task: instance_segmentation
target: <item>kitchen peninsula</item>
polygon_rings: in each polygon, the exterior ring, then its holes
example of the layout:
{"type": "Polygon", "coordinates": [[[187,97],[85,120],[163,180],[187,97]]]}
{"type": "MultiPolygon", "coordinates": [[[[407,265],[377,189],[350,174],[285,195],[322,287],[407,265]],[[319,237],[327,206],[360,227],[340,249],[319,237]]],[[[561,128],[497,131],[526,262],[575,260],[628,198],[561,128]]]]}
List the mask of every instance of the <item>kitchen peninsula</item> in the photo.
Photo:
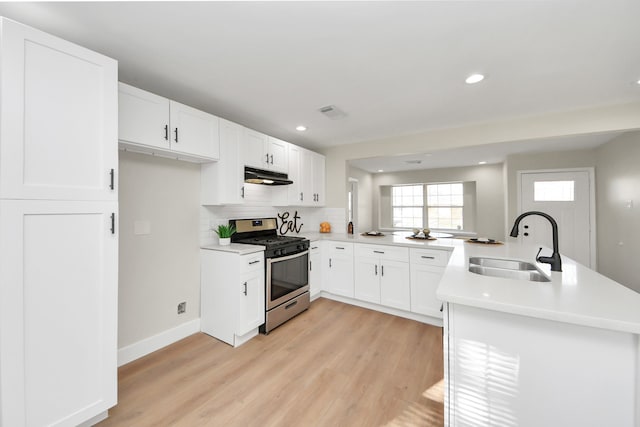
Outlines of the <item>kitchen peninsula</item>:
{"type": "MultiPolygon", "coordinates": [[[[318,295],[371,308],[378,308],[358,297],[358,248],[374,245],[380,248],[422,250],[446,254],[448,258],[435,292],[443,309],[446,394],[446,425],[512,425],[608,425],[635,426],[637,402],[640,319],[640,295],[563,255],[563,272],[551,272],[549,265],[536,263],[536,267],[548,278],[548,283],[484,276],[469,271],[469,257],[480,257],[518,260],[534,263],[539,247],[510,242],[500,245],[472,244],[459,239],[440,239],[432,241],[407,240],[402,234],[374,237],[310,233],[306,235],[314,244],[352,245],[355,291],[350,298],[333,292],[327,274],[330,247],[324,247],[324,286],[318,295]]],[[[412,308],[416,304],[414,293],[410,293],[412,308]]],[[[552,252],[543,247],[542,254],[552,252]]],[[[410,264],[416,259],[410,256],[410,264]]]]}

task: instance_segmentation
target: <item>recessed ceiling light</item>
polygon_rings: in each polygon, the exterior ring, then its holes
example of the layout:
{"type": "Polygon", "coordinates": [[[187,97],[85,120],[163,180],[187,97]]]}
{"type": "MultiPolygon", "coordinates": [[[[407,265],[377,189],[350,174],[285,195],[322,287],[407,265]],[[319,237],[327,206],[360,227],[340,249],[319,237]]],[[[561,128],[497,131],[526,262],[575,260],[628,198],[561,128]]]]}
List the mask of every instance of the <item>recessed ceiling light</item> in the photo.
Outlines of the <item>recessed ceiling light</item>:
{"type": "Polygon", "coordinates": [[[300,125],[296,127],[296,130],[302,132],[307,130],[306,126],[300,125]]]}
{"type": "Polygon", "coordinates": [[[485,161],[479,161],[478,164],[481,165],[487,164],[487,162],[485,161]]]}
{"type": "Polygon", "coordinates": [[[473,74],[466,78],[465,82],[468,84],[473,84],[477,83],[481,81],[485,78],[485,76],[481,74],[473,74]]]}
{"type": "Polygon", "coordinates": [[[639,81],[638,79],[636,83],[639,85],[640,85],[640,78],[639,81]]]}
{"type": "Polygon", "coordinates": [[[384,170],[382,169],[378,169],[377,172],[384,172],[384,170]]]}

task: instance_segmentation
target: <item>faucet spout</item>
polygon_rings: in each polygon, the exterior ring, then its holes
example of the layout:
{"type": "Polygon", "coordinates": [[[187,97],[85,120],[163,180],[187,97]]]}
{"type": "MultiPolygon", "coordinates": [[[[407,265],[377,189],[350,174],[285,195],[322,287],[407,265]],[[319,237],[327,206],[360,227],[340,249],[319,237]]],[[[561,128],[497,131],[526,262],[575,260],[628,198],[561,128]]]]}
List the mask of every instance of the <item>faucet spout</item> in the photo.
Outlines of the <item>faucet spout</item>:
{"type": "Polygon", "coordinates": [[[538,215],[547,219],[552,225],[553,252],[550,257],[544,256],[539,256],[535,259],[539,262],[550,264],[551,266],[551,271],[562,272],[562,263],[558,248],[558,225],[554,218],[544,212],[536,211],[529,211],[523,213],[517,217],[510,233],[510,237],[517,237],[519,232],[519,225],[522,219],[531,215],[538,215]]]}

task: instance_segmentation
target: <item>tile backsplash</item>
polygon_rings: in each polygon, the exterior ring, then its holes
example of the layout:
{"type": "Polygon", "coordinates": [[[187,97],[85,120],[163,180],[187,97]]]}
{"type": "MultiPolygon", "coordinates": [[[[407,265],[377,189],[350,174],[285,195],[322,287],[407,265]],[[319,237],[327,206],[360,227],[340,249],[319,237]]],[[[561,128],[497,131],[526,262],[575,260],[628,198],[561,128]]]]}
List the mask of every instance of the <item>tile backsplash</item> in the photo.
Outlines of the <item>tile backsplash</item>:
{"type": "MultiPolygon", "coordinates": [[[[216,244],[218,240],[212,229],[221,224],[227,224],[230,219],[240,219],[273,217],[278,218],[278,214],[282,215],[289,211],[289,220],[293,220],[296,210],[298,218],[297,225],[300,229],[300,233],[319,231],[319,224],[325,221],[331,224],[333,232],[346,232],[345,212],[344,208],[287,207],[258,206],[202,206],[200,212],[200,242],[201,246],[205,245],[216,244]]],[[[296,231],[287,231],[286,235],[296,235],[296,231]]],[[[277,226],[281,225],[280,218],[277,226]]]]}

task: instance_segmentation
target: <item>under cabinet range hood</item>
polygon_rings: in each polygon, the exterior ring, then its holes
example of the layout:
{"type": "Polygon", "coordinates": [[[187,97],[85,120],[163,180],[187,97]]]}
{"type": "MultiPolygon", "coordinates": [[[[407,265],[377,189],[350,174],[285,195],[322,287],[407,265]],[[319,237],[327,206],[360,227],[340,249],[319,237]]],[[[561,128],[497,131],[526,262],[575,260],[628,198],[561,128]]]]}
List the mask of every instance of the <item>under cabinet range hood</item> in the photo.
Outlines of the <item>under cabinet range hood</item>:
{"type": "Polygon", "coordinates": [[[287,174],[260,169],[246,166],[245,169],[245,182],[248,183],[277,186],[275,185],[288,185],[293,184],[293,181],[289,180],[287,174]]]}

